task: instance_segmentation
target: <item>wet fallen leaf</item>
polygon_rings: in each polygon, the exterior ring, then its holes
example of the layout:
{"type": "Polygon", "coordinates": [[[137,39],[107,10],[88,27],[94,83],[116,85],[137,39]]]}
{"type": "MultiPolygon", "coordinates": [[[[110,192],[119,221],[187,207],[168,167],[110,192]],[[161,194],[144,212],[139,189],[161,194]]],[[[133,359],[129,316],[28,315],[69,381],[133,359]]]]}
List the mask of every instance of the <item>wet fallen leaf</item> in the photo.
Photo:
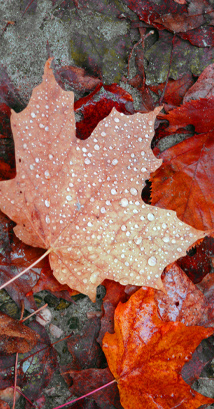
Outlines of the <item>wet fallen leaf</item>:
{"type": "Polygon", "coordinates": [[[133,407],[155,409],[159,407],[168,409],[180,406],[184,409],[195,409],[204,404],[214,403],[213,399],[207,398],[192,390],[182,379],[181,372],[182,367],[190,358],[193,351],[203,339],[208,337],[213,333],[214,329],[194,326],[188,327],[179,322],[164,322],[159,318],[154,300],[154,289],[143,287],[131,297],[127,303],[118,305],[115,312],[115,334],[106,334],[103,340],[103,348],[110,369],[117,381],[122,405],[125,409],[133,409],[133,407]]]}
{"type": "Polygon", "coordinates": [[[186,103],[190,101],[191,100],[197,100],[201,98],[210,98],[214,97],[214,86],[213,82],[214,78],[214,64],[210,64],[202,73],[197,80],[194,85],[192,85],[185,95],[184,100],[183,102],[186,103]]]}
{"type": "Polygon", "coordinates": [[[0,182],[0,207],[17,225],[14,230],[17,236],[27,244],[48,249],[50,264],[56,278],[63,284],[68,284],[71,288],[84,293],[95,299],[96,287],[106,278],[118,281],[122,284],[149,285],[158,288],[162,286],[160,276],[165,266],[185,254],[187,248],[199,238],[204,236],[204,232],[197,231],[178,220],[174,213],[141,203],[141,193],[142,185],[150,172],[155,170],[160,163],[153,155],[150,145],[153,134],[154,121],[161,108],[144,115],[139,113],[131,116],[125,116],[114,109],[109,116],[99,123],[89,139],[82,141],[75,137],[73,102],[73,93],[63,91],[56,82],[48,59],[42,84],[35,88],[27,108],[19,114],[12,113],[12,126],[15,139],[17,174],[13,180],[0,182]]]}
{"type": "Polygon", "coordinates": [[[163,160],[162,166],[152,174],[150,180],[152,183],[152,204],[158,206],[175,210],[179,218],[183,221],[199,229],[213,229],[214,223],[214,181],[213,177],[214,167],[214,163],[213,159],[214,155],[213,128],[213,99],[202,99],[190,101],[180,107],[170,111],[168,115],[161,115],[161,118],[169,120],[169,125],[167,131],[174,132],[182,126],[193,125],[195,128],[195,135],[166,150],[159,155],[163,160]]]}
{"type": "MultiPolygon", "coordinates": [[[[111,373],[108,368],[100,369],[91,368],[80,371],[76,371],[72,370],[65,372],[62,371],[62,375],[66,381],[70,388],[70,392],[74,395],[79,397],[96,389],[106,384],[114,379],[111,373]]],[[[121,405],[118,391],[117,384],[113,382],[113,384],[102,390],[97,392],[86,398],[72,405],[72,408],[79,409],[123,409],[121,405]]]]}
{"type": "Polygon", "coordinates": [[[100,318],[96,317],[88,321],[82,330],[80,334],[71,336],[67,341],[68,350],[72,356],[72,363],[68,365],[70,369],[77,370],[85,369],[93,367],[94,368],[100,367],[103,361],[104,357],[102,350],[96,340],[98,336],[100,328],[100,318]]]}
{"type": "MultiPolygon", "coordinates": [[[[17,376],[17,384],[28,399],[34,402],[41,397],[42,392],[51,380],[54,373],[58,368],[57,354],[56,350],[52,347],[49,337],[44,327],[42,327],[37,321],[32,321],[29,325],[29,327],[22,325],[25,328],[37,336],[37,343],[31,351],[24,353],[19,355],[19,362],[17,376]]],[[[4,370],[0,372],[0,388],[3,389],[14,385],[14,368],[15,356],[0,356],[0,367],[4,370]]]]}
{"type": "Polygon", "coordinates": [[[207,308],[205,298],[202,292],[197,288],[176,263],[167,266],[162,275],[163,284],[165,289],[165,293],[156,290],[154,298],[158,308],[158,312],[162,320],[167,321],[178,321],[182,322],[186,325],[204,325],[204,316],[208,307],[207,308]]]}
{"type": "Polygon", "coordinates": [[[38,334],[20,322],[16,320],[1,312],[0,313],[0,332],[1,330],[0,339],[0,354],[13,354],[17,352],[22,353],[28,352],[34,347],[40,338],[38,334]]]}

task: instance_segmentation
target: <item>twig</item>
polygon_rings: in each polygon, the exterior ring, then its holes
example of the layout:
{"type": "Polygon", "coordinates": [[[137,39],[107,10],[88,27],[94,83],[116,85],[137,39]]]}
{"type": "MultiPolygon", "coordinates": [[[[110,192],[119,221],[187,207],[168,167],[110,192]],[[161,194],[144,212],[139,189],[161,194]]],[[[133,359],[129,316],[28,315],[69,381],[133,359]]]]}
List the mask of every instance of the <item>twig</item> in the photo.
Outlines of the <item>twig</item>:
{"type": "Polygon", "coordinates": [[[47,307],[48,304],[47,303],[41,307],[25,318],[21,320],[22,324],[24,322],[31,317],[36,314],[40,311],[46,307],[47,307]]]}
{"type": "Polygon", "coordinates": [[[66,403],[57,407],[53,408],[54,409],[60,409],[68,405],[76,402],[99,391],[103,389],[116,382],[117,382],[115,378],[114,380],[113,380],[106,384],[80,397],[66,403]]]}
{"type": "Polygon", "coordinates": [[[9,285],[18,278],[20,277],[32,268],[48,255],[52,250],[52,248],[49,249],[38,259],[32,264],[23,271],[16,276],[11,279],[4,284],[0,286],[0,290],[4,288],[9,285]]]}
{"type": "MultiPolygon", "coordinates": [[[[16,388],[16,393],[17,392],[21,394],[32,406],[35,406],[34,403],[31,402],[29,398],[25,395],[24,394],[20,389],[16,388]]],[[[15,391],[15,388],[13,386],[12,387],[15,391]]]]}
{"type": "MultiPolygon", "coordinates": [[[[17,376],[18,360],[18,351],[16,354],[15,364],[14,373],[14,384],[13,401],[13,405],[12,409],[15,409],[16,398],[17,376]]],[[[21,313],[20,320],[21,322],[24,314],[24,302],[25,301],[21,300],[21,313]]]]}

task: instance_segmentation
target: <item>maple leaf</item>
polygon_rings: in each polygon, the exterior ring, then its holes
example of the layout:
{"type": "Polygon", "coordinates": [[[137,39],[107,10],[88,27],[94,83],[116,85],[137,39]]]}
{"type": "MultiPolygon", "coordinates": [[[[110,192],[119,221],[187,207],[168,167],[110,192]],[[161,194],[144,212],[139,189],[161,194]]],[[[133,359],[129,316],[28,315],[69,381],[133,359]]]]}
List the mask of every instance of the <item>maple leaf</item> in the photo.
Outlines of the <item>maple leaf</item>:
{"type": "Polygon", "coordinates": [[[68,284],[71,288],[84,293],[95,299],[96,286],[106,278],[118,281],[122,284],[149,285],[158,288],[162,287],[160,275],[165,266],[185,254],[186,248],[204,234],[179,221],[173,212],[163,210],[141,203],[141,191],[145,178],[160,165],[160,161],[155,158],[150,147],[153,131],[154,120],[161,108],[157,108],[151,113],[128,116],[113,110],[110,115],[100,122],[89,139],[82,141],[75,137],[73,102],[73,93],[64,91],[58,85],[50,68],[51,58],[46,63],[42,84],[35,88],[27,108],[19,114],[12,112],[11,119],[15,142],[17,174],[13,180],[0,182],[0,207],[17,225],[14,230],[17,236],[27,244],[48,249],[50,264],[56,278],[63,284],[68,284]]]}
{"type": "Polygon", "coordinates": [[[154,300],[154,289],[143,287],[134,294],[127,303],[118,305],[115,312],[115,334],[106,333],[103,340],[103,350],[107,358],[109,368],[117,381],[122,405],[125,409],[133,409],[133,407],[154,409],[161,408],[168,409],[178,407],[185,409],[195,409],[204,404],[214,403],[213,399],[207,398],[192,390],[183,380],[181,376],[181,370],[184,363],[190,359],[192,352],[202,340],[213,334],[213,328],[206,328],[194,326],[187,327],[181,322],[164,322],[159,318],[154,300]]]}
{"type": "Polygon", "coordinates": [[[197,133],[192,137],[164,151],[160,156],[163,160],[162,166],[152,174],[150,180],[152,183],[152,204],[171,209],[176,210],[178,217],[183,221],[199,229],[213,229],[214,223],[214,204],[213,191],[214,185],[213,176],[214,170],[213,151],[214,147],[213,138],[213,127],[214,123],[213,116],[213,98],[207,99],[194,100],[187,103],[180,107],[170,111],[168,115],[161,115],[161,118],[169,120],[169,127],[165,130],[173,132],[182,126],[193,125],[197,133]],[[203,120],[199,119],[203,116],[203,120]]]}

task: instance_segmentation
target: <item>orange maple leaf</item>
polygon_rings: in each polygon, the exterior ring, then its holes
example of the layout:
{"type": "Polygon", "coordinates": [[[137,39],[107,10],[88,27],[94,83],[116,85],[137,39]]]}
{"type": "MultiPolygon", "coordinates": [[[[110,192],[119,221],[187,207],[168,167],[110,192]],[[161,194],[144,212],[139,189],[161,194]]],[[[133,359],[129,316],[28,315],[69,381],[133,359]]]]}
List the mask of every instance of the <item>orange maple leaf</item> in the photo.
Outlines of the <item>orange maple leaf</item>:
{"type": "Polygon", "coordinates": [[[75,137],[75,126],[73,105],[74,93],[63,91],[58,85],[50,68],[51,58],[46,64],[42,83],[34,89],[28,107],[18,114],[12,111],[11,120],[15,143],[17,175],[14,179],[0,183],[0,209],[18,224],[14,230],[17,236],[27,244],[48,249],[50,264],[56,278],[63,284],[68,284],[71,288],[87,294],[94,300],[97,285],[106,278],[118,281],[122,284],[148,285],[161,288],[160,274],[165,266],[186,253],[186,249],[204,234],[188,226],[177,219],[174,212],[162,210],[145,204],[141,201],[141,192],[144,181],[162,162],[156,159],[150,148],[155,118],[161,107],[145,115],[138,113],[132,116],[125,116],[114,109],[111,114],[99,123],[89,139],[82,141],[75,137]]]}
{"type": "Polygon", "coordinates": [[[106,356],[110,370],[117,381],[122,405],[125,409],[155,409],[159,408],[166,409],[174,408],[195,409],[201,405],[214,403],[213,399],[205,397],[191,389],[189,385],[185,383],[181,376],[182,367],[191,357],[193,351],[203,339],[208,337],[213,333],[214,329],[195,326],[188,327],[179,322],[164,322],[159,318],[154,300],[155,289],[143,287],[131,296],[128,302],[124,304],[120,303],[115,310],[115,334],[106,333],[103,340],[103,350],[106,356]]]}

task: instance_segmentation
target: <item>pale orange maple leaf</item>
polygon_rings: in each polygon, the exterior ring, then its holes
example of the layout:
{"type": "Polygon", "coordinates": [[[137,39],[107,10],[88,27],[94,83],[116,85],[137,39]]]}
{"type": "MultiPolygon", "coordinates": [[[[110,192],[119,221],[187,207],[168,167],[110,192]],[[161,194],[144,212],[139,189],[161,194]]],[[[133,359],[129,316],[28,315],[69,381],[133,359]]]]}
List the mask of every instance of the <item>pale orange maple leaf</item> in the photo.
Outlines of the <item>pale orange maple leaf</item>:
{"type": "Polygon", "coordinates": [[[179,221],[174,212],[157,208],[144,204],[141,199],[141,192],[145,180],[161,163],[153,154],[150,148],[151,140],[154,134],[154,121],[161,108],[157,108],[151,113],[126,116],[113,109],[109,116],[99,123],[88,140],[82,141],[75,137],[75,124],[73,104],[73,93],[64,91],[58,85],[50,68],[51,58],[46,64],[42,83],[34,89],[28,107],[18,114],[12,111],[11,121],[15,144],[17,174],[14,179],[0,183],[0,209],[18,224],[14,229],[16,235],[27,244],[48,249],[51,268],[56,278],[62,283],[68,284],[71,288],[87,294],[94,300],[97,286],[106,278],[118,281],[122,284],[148,285],[157,288],[161,287],[160,276],[164,267],[186,253],[186,249],[205,234],[179,221]]]}

